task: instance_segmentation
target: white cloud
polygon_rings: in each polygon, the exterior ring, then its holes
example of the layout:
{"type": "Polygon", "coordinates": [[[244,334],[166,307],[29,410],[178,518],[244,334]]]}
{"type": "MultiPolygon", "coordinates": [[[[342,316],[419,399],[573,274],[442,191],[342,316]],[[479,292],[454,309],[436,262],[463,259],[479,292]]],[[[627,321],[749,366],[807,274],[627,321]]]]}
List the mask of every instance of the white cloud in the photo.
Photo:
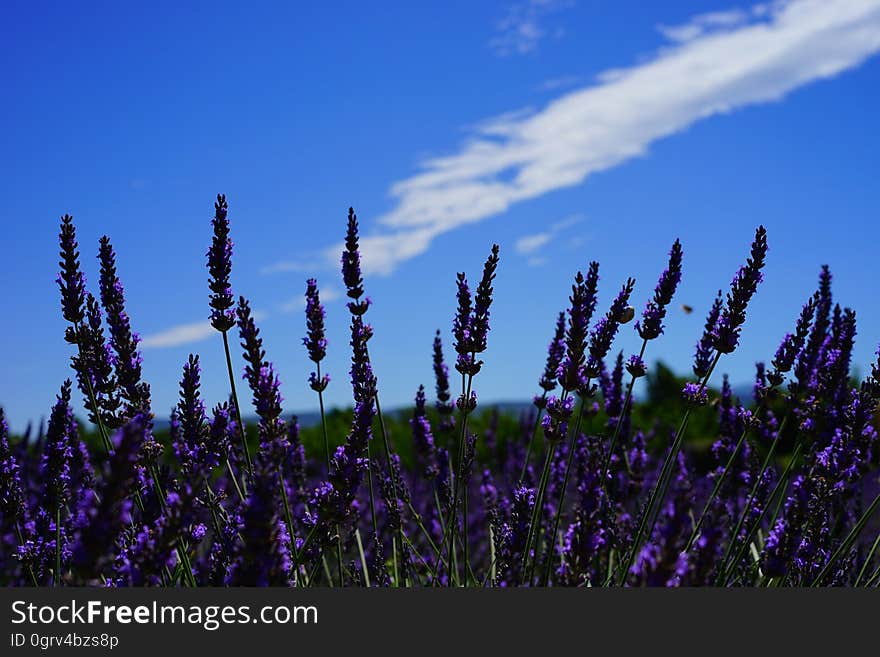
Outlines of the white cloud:
{"type": "MultiPolygon", "coordinates": [[[[180,324],[161,331],[143,336],[139,346],[144,349],[155,349],[170,348],[205,341],[218,333],[208,320],[189,323],[180,324]]],[[[254,311],[252,314],[255,321],[262,321],[270,317],[268,313],[261,311],[254,311]]]]}
{"type": "Polygon", "coordinates": [[[292,272],[310,272],[315,270],[321,268],[321,264],[316,262],[292,260],[278,262],[261,268],[260,274],[268,274],[292,272]]]}
{"type": "Polygon", "coordinates": [[[563,29],[559,26],[548,28],[544,24],[547,15],[573,6],[573,0],[524,0],[508,6],[506,14],[496,25],[497,33],[489,42],[489,46],[498,56],[507,56],[517,54],[526,54],[536,50],[540,42],[549,36],[559,38],[563,33],[563,29]]]}
{"type": "Polygon", "coordinates": [[[658,26],[659,31],[670,41],[683,43],[704,35],[709,32],[729,30],[741,26],[749,20],[750,15],[757,17],[766,15],[767,5],[755,5],[750,12],[738,9],[705,13],[694,16],[686,23],[674,26],[668,26],[662,25],[658,26]]]}
{"type": "Polygon", "coordinates": [[[144,349],[163,348],[168,348],[201,341],[208,339],[217,332],[208,320],[178,325],[156,333],[144,336],[140,344],[144,349]]]}
{"type": "MultiPolygon", "coordinates": [[[[540,249],[548,244],[561,232],[567,228],[572,226],[581,220],[580,215],[573,215],[548,226],[547,230],[542,232],[522,237],[517,240],[515,244],[515,250],[522,255],[529,255],[540,249]]],[[[529,264],[543,264],[543,258],[533,257],[528,260],[529,264]]]]}
{"type": "MultiPolygon", "coordinates": [[[[849,70],[880,50],[880,0],[791,0],[754,6],[740,18],[694,18],[691,22],[703,26],[699,33],[665,46],[651,58],[631,67],[605,72],[595,84],[564,94],[538,111],[513,113],[484,122],[456,152],[424,161],[420,172],[390,187],[395,206],[379,220],[380,230],[363,239],[366,273],[389,274],[401,263],[426,251],[436,236],[502,213],[514,204],[581,183],[589,176],[645,154],[653,142],[681,131],[700,120],[754,104],[777,101],[796,88],[849,70]]],[[[324,262],[337,266],[341,245],[336,245],[322,252],[324,262]]]]}

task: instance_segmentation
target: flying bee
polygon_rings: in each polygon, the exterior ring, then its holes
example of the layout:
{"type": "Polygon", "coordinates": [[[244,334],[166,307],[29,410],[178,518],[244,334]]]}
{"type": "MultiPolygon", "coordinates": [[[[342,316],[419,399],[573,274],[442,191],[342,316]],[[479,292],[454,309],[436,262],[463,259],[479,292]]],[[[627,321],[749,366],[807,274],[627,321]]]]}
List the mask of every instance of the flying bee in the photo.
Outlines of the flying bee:
{"type": "Polygon", "coordinates": [[[631,306],[626,306],[622,311],[619,318],[619,322],[622,324],[625,324],[631,321],[634,317],[635,313],[635,309],[631,306]]]}
{"type": "Polygon", "coordinates": [[[689,315],[694,311],[693,307],[689,305],[685,304],[681,304],[681,308],[684,313],[689,315]]]}

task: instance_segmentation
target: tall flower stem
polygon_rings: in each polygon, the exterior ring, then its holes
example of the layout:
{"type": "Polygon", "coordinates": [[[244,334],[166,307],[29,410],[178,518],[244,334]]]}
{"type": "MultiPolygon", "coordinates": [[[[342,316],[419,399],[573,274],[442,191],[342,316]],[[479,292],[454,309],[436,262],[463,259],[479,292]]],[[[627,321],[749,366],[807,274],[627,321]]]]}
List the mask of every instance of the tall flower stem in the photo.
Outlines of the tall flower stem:
{"type": "MultiPolygon", "coordinates": [[[[798,442],[786,467],[768,498],[768,504],[755,520],[745,538],[740,544],[740,546],[731,563],[736,563],[740,562],[755,532],[763,520],[770,502],[779,494],[780,503],[784,498],[784,493],[787,486],[789,477],[801,453],[803,444],[798,442]]],[[[722,560],[721,568],[715,583],[718,586],[726,586],[733,573],[733,569],[727,569],[727,563],[729,556],[729,551],[732,544],[729,544],[727,552],[722,560]]]]}
{"type": "MultiPolygon", "coordinates": [[[[460,427],[456,451],[455,473],[453,488],[453,496],[446,528],[449,558],[452,563],[456,562],[455,543],[458,522],[457,515],[461,479],[463,474],[463,466],[469,414],[468,405],[472,387],[473,375],[462,375],[462,397],[460,427]]],[[[449,585],[452,586],[453,576],[458,584],[458,569],[456,564],[454,571],[450,571],[449,585]]],[[[453,464],[450,464],[450,471],[453,471],[453,464]]]]}
{"type": "MultiPolygon", "coordinates": [[[[687,425],[694,405],[690,404],[685,412],[662,467],[657,483],[652,491],[627,555],[621,562],[620,578],[618,582],[619,586],[624,586],[630,568],[640,547],[643,538],[652,534],[657,517],[655,512],[665,498],[671,478],[672,470],[681,447],[687,425]]],[[[699,385],[698,394],[704,390],[721,356],[721,352],[716,352],[709,369],[699,385]]]]}
{"type": "MultiPolygon", "coordinates": [[[[567,488],[573,463],[577,440],[579,436],[584,410],[585,400],[582,398],[574,432],[569,441],[569,451],[561,490],[559,494],[559,499],[557,503],[552,532],[549,537],[544,576],[542,580],[542,585],[546,586],[549,581],[551,567],[553,560],[553,552],[558,532],[567,488]]],[[[590,390],[590,381],[588,380],[584,390],[590,390]]]]}
{"type": "MultiPolygon", "coordinates": [[[[85,378],[87,383],[89,402],[92,408],[104,448],[109,454],[113,451],[107,430],[102,419],[90,374],[87,370],[85,378]]],[[[80,357],[79,358],[86,363],[80,337],[77,330],[77,345],[80,357]]]]}
{"type": "Polygon", "coordinates": [[[235,408],[241,443],[247,469],[248,475],[253,477],[253,466],[247,442],[245,427],[242,418],[237,392],[228,338],[228,331],[222,331],[223,341],[228,374],[233,402],[235,408]]]}
{"type": "MultiPolygon", "coordinates": [[[[378,393],[374,397],[374,401],[376,405],[377,417],[380,427],[380,434],[382,437],[383,446],[392,486],[392,503],[399,507],[399,484],[397,478],[397,470],[393,467],[392,454],[392,450],[388,436],[386,427],[379,400],[378,393]]],[[[401,521],[398,531],[403,541],[404,533],[403,524],[401,521]]],[[[396,573],[398,569],[397,555],[395,550],[394,555],[394,567],[396,573]]]]}
{"type": "Polygon", "coordinates": [[[725,563],[737,541],[749,511],[756,497],[764,475],[772,461],[776,446],[778,443],[786,426],[789,414],[785,414],[776,438],[771,445],[761,467],[744,506],[738,515],[738,519],[729,541],[722,563],[725,563]]]}
{"type": "Polygon", "coordinates": [[[866,573],[868,568],[872,561],[875,554],[880,546],[880,533],[878,535],[865,558],[864,562],[854,583],[854,587],[858,587],[866,573]]]}
{"type": "MultiPolygon", "coordinates": [[[[626,415],[631,402],[634,385],[637,377],[633,375],[628,385],[623,405],[620,414],[610,441],[608,450],[604,460],[602,471],[601,485],[604,491],[606,489],[608,472],[610,468],[611,462],[620,434],[623,423],[623,419],[626,415]]],[[[648,341],[647,339],[643,339],[639,354],[640,361],[644,356],[648,341]]]]}
{"type": "MultiPolygon", "coordinates": [[[[325,455],[325,463],[329,474],[330,468],[331,458],[327,428],[323,395],[323,390],[318,390],[317,395],[318,395],[321,420],[322,435],[325,455]]],[[[316,375],[318,381],[322,380],[320,362],[316,363],[316,375]]]]}
{"type": "MultiPolygon", "coordinates": [[[[530,562],[529,558],[533,544],[536,540],[540,521],[540,516],[544,497],[549,480],[550,469],[557,449],[558,443],[554,441],[547,452],[537,492],[534,506],[532,511],[523,558],[520,577],[521,583],[532,580],[530,576],[526,580],[527,572],[533,570],[533,562],[530,570],[530,562]]],[[[560,399],[567,399],[568,391],[563,389],[560,399]]],[[[579,421],[583,410],[582,403],[579,412],[579,421]]],[[[535,550],[537,558],[537,545],[535,550]]],[[[580,425],[578,420],[578,430],[580,425]]]]}
{"type": "Polygon", "coordinates": [[[538,407],[536,417],[528,445],[519,479],[521,483],[524,479],[527,472],[531,454],[533,450],[543,411],[543,405],[546,401],[548,392],[545,390],[540,399],[542,405],[538,407]]]}
{"type": "Polygon", "coordinates": [[[845,554],[850,550],[880,504],[880,494],[878,494],[871,503],[826,563],[823,568],[813,581],[810,586],[815,587],[820,586],[822,582],[830,572],[833,565],[845,554]]]}

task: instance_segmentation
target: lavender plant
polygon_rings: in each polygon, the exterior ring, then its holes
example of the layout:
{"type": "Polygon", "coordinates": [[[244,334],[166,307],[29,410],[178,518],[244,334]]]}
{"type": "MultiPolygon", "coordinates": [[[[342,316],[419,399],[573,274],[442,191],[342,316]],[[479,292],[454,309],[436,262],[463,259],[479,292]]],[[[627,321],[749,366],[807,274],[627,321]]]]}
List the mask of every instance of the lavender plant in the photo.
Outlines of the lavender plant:
{"type": "Polygon", "coordinates": [[[856,313],[833,300],[831,271],[823,266],[817,287],[768,361],[757,365],[752,399],[738,399],[726,375],[717,391],[711,380],[724,355],[736,351],[767,259],[767,231],[758,227],[746,263],[711,304],[695,349],[692,378],[657,403],[637,397],[635,383],[647,377],[649,392],[668,374],[647,360],[647,347],[674,324],[669,309],[682,276],[683,247],[678,239],[634,329],[642,341],[639,351],[628,355],[614,347],[620,328],[634,318],[630,278],[592,326],[599,290],[598,262],[575,276],[567,311],[558,315],[532,405],[517,418],[478,412],[475,385],[489,341],[499,247],[493,246],[474,291],[460,272],[450,310],[458,389],[453,390],[440,330],[433,335],[429,386],[417,385],[413,409],[383,416],[369,343],[373,335],[362,273],[358,218],[350,208],[341,265],[348,300],[353,410],[345,432],[325,409],[327,316],[315,278],[306,280],[304,346],[314,370],[301,377],[318,397],[320,428],[303,428],[282,413],[281,385],[246,297],[234,297],[230,283],[233,251],[226,197],[217,195],[207,258],[210,322],[222,335],[231,395],[207,410],[198,355],[187,357],[168,433],[157,431],[139,349],[109,237],[99,241],[100,276],[94,297],[83,276],[73,218],[61,218],[58,285],[76,385],[83,398],[86,424],[74,418],[72,383],[63,384],[45,429],[14,438],[0,408],[0,584],[26,586],[498,586],[880,586],[877,410],[880,399],[880,353],[868,376],[857,382],[852,355],[857,333],[856,313]],[[238,400],[235,370],[241,371],[252,401],[250,410],[238,400]],[[227,334],[237,327],[242,351],[234,358],[227,334]],[[255,441],[250,443],[243,418],[252,414],[255,441]],[[398,429],[410,440],[391,442],[398,429]]]}

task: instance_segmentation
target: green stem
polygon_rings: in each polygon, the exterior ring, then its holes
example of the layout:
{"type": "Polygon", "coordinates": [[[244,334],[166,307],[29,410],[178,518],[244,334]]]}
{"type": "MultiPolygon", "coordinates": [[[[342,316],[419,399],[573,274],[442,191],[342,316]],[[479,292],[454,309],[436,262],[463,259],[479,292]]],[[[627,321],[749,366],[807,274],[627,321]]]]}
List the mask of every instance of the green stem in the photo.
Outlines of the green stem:
{"type": "Polygon", "coordinates": [[[520,483],[524,480],[528,467],[530,459],[536,440],[537,433],[547,396],[547,391],[545,390],[542,395],[540,405],[538,405],[536,419],[531,434],[519,479],[520,483]]]}
{"type": "MultiPolygon", "coordinates": [[[[676,433],[670,450],[664,461],[658,481],[653,489],[645,510],[642,515],[634,538],[626,557],[621,563],[619,586],[624,586],[630,568],[639,550],[643,537],[651,537],[656,521],[655,512],[665,498],[671,478],[672,470],[682,444],[685,432],[693,406],[688,405],[679,428],[676,433]]],[[[722,354],[717,352],[707,373],[700,383],[698,394],[703,392],[722,354]]]]}
{"type": "MultiPolygon", "coordinates": [[[[456,563],[455,544],[455,535],[457,531],[457,514],[461,480],[463,473],[463,466],[469,414],[468,405],[474,376],[462,374],[462,405],[457,450],[456,472],[453,487],[453,499],[447,524],[448,544],[448,551],[451,562],[456,563]]],[[[454,574],[455,584],[459,583],[457,564],[450,575],[454,574]]],[[[453,586],[453,576],[449,577],[449,585],[453,586]]],[[[450,464],[450,471],[454,466],[450,464]]]]}
{"type": "MultiPolygon", "coordinates": [[[[738,520],[732,533],[728,545],[722,564],[725,564],[727,559],[730,555],[732,548],[737,541],[748,513],[757,495],[760,485],[773,457],[777,445],[783,434],[788,418],[788,414],[786,414],[777,433],[776,439],[772,442],[761,468],[743,508],[738,515],[738,520]]],[[[753,532],[749,532],[749,541],[753,532]]]]}
{"type": "Polygon", "coordinates": [[[358,529],[355,529],[355,536],[360,557],[363,575],[366,588],[370,588],[371,587],[368,569],[360,533],[358,529]]]}
{"type": "MultiPolygon", "coordinates": [[[[582,398],[574,432],[569,441],[569,451],[561,490],[559,494],[559,499],[556,505],[556,509],[552,532],[549,538],[545,569],[544,575],[542,579],[542,586],[548,586],[553,558],[553,553],[561,519],[566,492],[574,459],[574,455],[582,421],[585,402],[586,401],[582,398]]],[[[588,380],[584,390],[590,390],[590,381],[588,380]]],[[[622,423],[619,421],[618,426],[622,423]]]]}
{"type": "Polygon", "coordinates": [[[529,571],[530,556],[532,545],[535,540],[538,525],[540,521],[541,510],[543,505],[543,498],[549,478],[549,474],[552,463],[558,444],[554,441],[550,446],[545,457],[545,461],[540,480],[538,490],[532,511],[527,538],[523,552],[520,577],[520,585],[531,581],[526,578],[529,571]]]}
{"type": "Polygon", "coordinates": [[[233,402],[234,403],[241,441],[242,448],[245,459],[248,475],[253,477],[253,466],[249,450],[245,428],[242,418],[240,404],[238,398],[230,351],[227,331],[222,331],[223,342],[228,374],[233,402]]]}
{"type": "Polygon", "coordinates": [[[880,546],[880,534],[878,534],[867,556],[866,557],[855,582],[853,587],[858,587],[862,579],[866,573],[869,566],[872,561],[875,554],[880,546]]]}
{"type": "Polygon", "coordinates": [[[880,503],[880,494],[878,494],[856,523],[840,545],[831,556],[823,568],[813,581],[811,587],[818,587],[824,579],[829,573],[832,567],[844,554],[850,550],[852,546],[867,524],[876,509],[880,503]]]}
{"type": "MultiPolygon", "coordinates": [[[[323,390],[317,390],[320,412],[322,433],[325,455],[326,465],[328,476],[331,470],[331,458],[328,433],[327,429],[325,409],[323,397],[323,390]]],[[[336,528],[337,537],[336,554],[338,579],[338,583],[340,587],[344,586],[342,558],[341,530],[338,524],[336,528]]],[[[321,375],[320,362],[316,362],[316,375],[319,382],[321,381],[321,375]]]]}
{"type": "MultiPolygon", "coordinates": [[[[637,377],[632,376],[627,388],[624,401],[621,412],[617,420],[615,427],[603,465],[601,482],[603,493],[607,485],[607,478],[615,448],[616,448],[624,421],[631,402],[634,385],[637,377]]],[[[647,346],[648,340],[644,338],[639,354],[640,359],[643,357],[647,346]]]]}
{"type": "MultiPolygon", "coordinates": [[[[791,473],[800,455],[803,445],[799,442],[795,447],[789,461],[769,496],[767,504],[754,522],[731,562],[731,567],[726,567],[731,547],[730,543],[722,561],[722,565],[715,585],[726,586],[733,573],[732,564],[740,562],[753,536],[765,516],[771,502],[779,495],[780,506],[791,473]]],[[[779,510],[779,506],[777,506],[776,514],[779,510]]]]}

